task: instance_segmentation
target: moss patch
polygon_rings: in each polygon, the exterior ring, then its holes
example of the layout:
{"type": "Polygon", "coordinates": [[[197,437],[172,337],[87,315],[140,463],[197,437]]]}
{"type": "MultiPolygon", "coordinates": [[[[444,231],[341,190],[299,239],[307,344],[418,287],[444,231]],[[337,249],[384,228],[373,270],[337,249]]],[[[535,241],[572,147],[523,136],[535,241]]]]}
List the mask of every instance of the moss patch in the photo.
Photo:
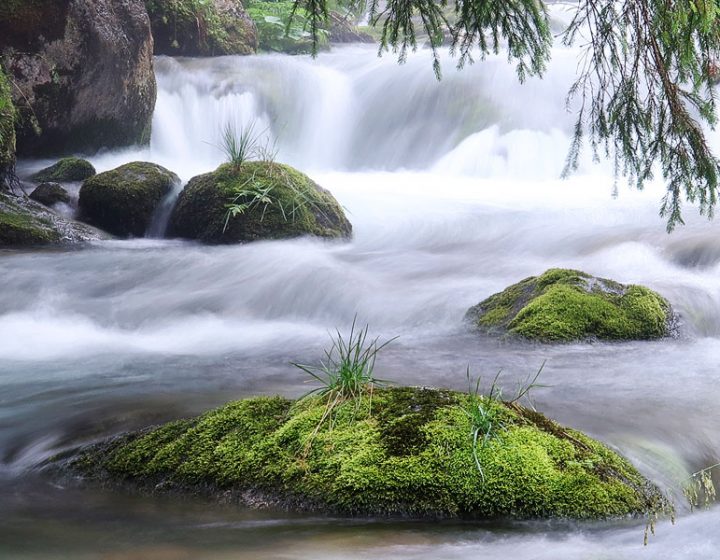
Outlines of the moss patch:
{"type": "Polygon", "coordinates": [[[467,318],[480,328],[491,333],[508,333],[540,341],[568,341],[592,338],[607,340],[631,340],[659,338],[668,335],[672,312],[669,304],[662,296],[647,288],[635,285],[623,285],[611,280],[593,277],[581,271],[562,269],[550,269],[541,276],[528,278],[488,298],[468,311],[467,318]]]}
{"type": "Polygon", "coordinates": [[[89,161],[75,157],[68,157],[60,160],[51,166],[43,169],[33,175],[32,179],[37,182],[59,182],[82,181],[95,175],[96,171],[94,167],[89,161]]]}
{"type": "Polygon", "coordinates": [[[350,236],[351,226],[338,203],[330,193],[320,187],[307,176],[287,165],[265,162],[245,162],[238,168],[225,163],[214,172],[194,177],[187,185],[181,194],[170,219],[168,235],[202,241],[208,243],[233,243],[265,239],[286,238],[308,235],[330,238],[350,236]],[[233,201],[249,204],[246,210],[228,219],[228,207],[233,201]],[[262,193],[267,193],[267,198],[260,199],[251,194],[238,196],[239,193],[262,193]]]}
{"type": "Polygon", "coordinates": [[[519,406],[482,399],[483,406],[498,419],[499,432],[477,454],[485,477],[480,474],[474,459],[470,420],[463,409],[470,402],[467,394],[420,388],[381,389],[360,401],[346,401],[335,408],[330,419],[321,424],[327,402],[317,396],[297,401],[265,397],[236,401],[195,419],[175,422],[83,450],[71,465],[89,475],[158,488],[205,488],[276,497],[278,503],[300,508],[355,515],[395,515],[453,517],[545,517],[598,518],[639,514],[665,505],[662,496],[627,461],[597,441],[519,406]]]}
{"type": "Polygon", "coordinates": [[[0,246],[28,246],[49,244],[59,241],[61,236],[50,222],[28,211],[14,201],[12,197],[5,195],[0,195],[0,246]]]}
{"type": "Polygon", "coordinates": [[[79,209],[83,220],[118,236],[126,237],[130,236],[142,237],[150,224],[154,213],[163,198],[179,180],[175,174],[156,164],[140,162],[132,162],[110,171],[101,173],[85,181],[80,189],[79,200],[79,209]]]}
{"type": "Polygon", "coordinates": [[[15,130],[15,119],[16,113],[12,98],[11,84],[0,64],[0,190],[3,186],[7,175],[11,173],[14,169],[15,163],[16,141],[15,130]]]}

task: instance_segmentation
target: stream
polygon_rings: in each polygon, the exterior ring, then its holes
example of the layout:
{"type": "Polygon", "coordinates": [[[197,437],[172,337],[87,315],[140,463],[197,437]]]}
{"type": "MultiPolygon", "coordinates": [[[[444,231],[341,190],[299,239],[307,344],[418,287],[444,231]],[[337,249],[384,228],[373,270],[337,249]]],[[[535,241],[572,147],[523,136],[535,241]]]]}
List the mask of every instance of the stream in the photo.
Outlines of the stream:
{"type": "MultiPolygon", "coordinates": [[[[427,52],[416,53],[401,67],[391,56],[377,57],[374,47],[346,46],[313,58],[275,55],[205,59],[155,59],[159,91],[150,146],[91,155],[99,172],[130,161],[155,161],[187,180],[222,163],[221,140],[223,125],[255,126],[277,151],[277,160],[299,167],[338,198],[354,226],[350,243],[303,239],[218,247],[161,239],[162,215],[151,238],[97,242],[84,250],[2,251],[0,275],[11,279],[0,293],[0,558],[31,559],[439,559],[600,560],[717,558],[720,509],[690,513],[679,490],[689,472],[720,461],[720,385],[717,381],[720,346],[720,226],[685,205],[686,224],[668,236],[658,211],[663,193],[662,182],[638,192],[613,179],[612,166],[584,154],[578,174],[560,180],[573,126],[564,98],[576,70],[577,51],[557,47],[546,78],[521,85],[502,55],[456,72],[450,59],[444,61],[444,80],[436,82],[427,52]],[[644,521],[443,523],[346,519],[251,510],[197,500],[115,493],[44,477],[37,466],[58,452],[128,430],[194,414],[233,399],[260,394],[302,395],[313,387],[291,361],[317,363],[336,328],[347,331],[354,317],[382,340],[398,337],[377,359],[377,376],[402,384],[467,388],[466,368],[489,384],[499,369],[507,393],[546,364],[532,402],[542,413],[610,444],[677,500],[677,524],[661,520],[648,546],[643,548],[644,521]],[[554,346],[482,338],[462,321],[466,309],[508,285],[552,267],[571,267],[626,283],[643,283],[666,296],[681,317],[678,337],[653,342],[585,343],[554,346]]],[[[48,159],[19,162],[21,175],[45,166],[48,159]]],[[[720,135],[711,132],[711,142],[720,148],[720,135]]]]}

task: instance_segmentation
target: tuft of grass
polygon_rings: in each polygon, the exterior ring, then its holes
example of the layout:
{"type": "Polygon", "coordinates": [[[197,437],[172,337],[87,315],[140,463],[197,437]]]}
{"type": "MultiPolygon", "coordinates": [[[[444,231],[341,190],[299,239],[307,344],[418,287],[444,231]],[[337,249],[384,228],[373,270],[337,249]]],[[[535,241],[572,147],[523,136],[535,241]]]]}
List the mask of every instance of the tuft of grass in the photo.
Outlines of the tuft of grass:
{"type": "Polygon", "coordinates": [[[228,162],[236,169],[240,167],[243,163],[252,159],[256,156],[261,137],[266,131],[256,132],[256,122],[252,121],[248,125],[244,126],[238,131],[233,123],[227,122],[222,131],[220,148],[225,155],[228,162]]]}
{"type": "Polygon", "coordinates": [[[466,376],[468,383],[468,397],[461,407],[462,412],[466,415],[470,423],[470,431],[474,461],[484,483],[485,475],[479,456],[479,451],[486,447],[492,440],[498,439],[500,434],[506,427],[498,405],[508,404],[513,405],[525,397],[529,402],[529,394],[534,389],[547,386],[537,383],[538,379],[544,368],[545,361],[534,375],[530,375],[518,385],[515,396],[511,401],[503,401],[503,391],[498,382],[503,370],[498,371],[494,378],[487,394],[482,393],[480,376],[474,382],[468,365],[466,372],[466,376]]]}
{"type": "MultiPolygon", "coordinates": [[[[227,205],[227,209],[223,231],[227,230],[231,219],[249,212],[260,209],[260,221],[262,221],[268,208],[272,206],[276,207],[285,222],[294,223],[304,208],[308,207],[317,215],[325,215],[324,209],[316,202],[305,184],[298,184],[282,171],[272,172],[274,182],[256,181],[254,173],[233,191],[233,197],[227,205]],[[281,192],[286,189],[290,191],[290,196],[276,194],[276,189],[281,192]]],[[[275,152],[263,152],[271,155],[275,152]]]]}
{"type": "Polygon", "coordinates": [[[332,340],[332,346],[324,351],[325,357],[318,365],[309,365],[293,362],[292,364],[311,377],[311,381],[319,382],[321,386],[306,393],[303,398],[310,396],[318,396],[326,400],[325,410],[308,443],[308,451],[315,436],[326,420],[331,419],[334,409],[344,401],[355,400],[356,409],[359,409],[365,396],[370,398],[370,412],[372,408],[372,395],[375,388],[386,386],[389,382],[375,377],[374,369],[377,354],[397,338],[396,336],[382,343],[379,342],[379,337],[372,339],[368,338],[369,325],[358,329],[356,316],[353,320],[349,334],[346,339],[338,329],[332,340]]]}

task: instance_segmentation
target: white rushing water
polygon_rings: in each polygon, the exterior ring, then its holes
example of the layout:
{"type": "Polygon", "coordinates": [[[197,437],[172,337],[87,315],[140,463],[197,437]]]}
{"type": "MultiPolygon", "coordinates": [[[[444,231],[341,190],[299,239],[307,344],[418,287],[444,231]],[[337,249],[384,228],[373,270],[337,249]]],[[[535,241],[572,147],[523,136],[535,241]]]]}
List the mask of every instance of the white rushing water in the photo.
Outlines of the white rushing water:
{"type": "MultiPolygon", "coordinates": [[[[466,366],[488,377],[503,367],[508,385],[547,362],[543,382],[551,386],[534,398],[539,409],[615,446],[672,493],[689,470],[716,462],[720,454],[718,356],[720,349],[720,240],[718,226],[685,209],[688,225],[669,236],[657,213],[662,192],[660,183],[640,193],[614,184],[609,165],[585,157],[577,176],[559,180],[574,118],[565,110],[565,94],[576,70],[576,52],[558,48],[546,78],[518,85],[513,69],[499,56],[456,73],[448,60],[443,82],[436,82],[426,53],[419,53],[402,66],[367,47],[347,47],[317,58],[272,56],[156,61],[159,91],[150,147],[93,155],[99,171],[133,160],[155,161],[178,173],[184,181],[221,164],[220,135],[227,122],[239,127],[252,123],[278,146],[278,159],[304,170],[341,200],[354,227],[354,240],[344,244],[305,239],[216,248],[158,239],[103,242],[83,251],[1,254],[0,275],[9,280],[0,294],[0,436],[0,500],[7,512],[0,521],[0,555],[16,558],[485,558],[554,559],[715,558],[718,511],[682,515],[676,528],[662,522],[659,536],[643,549],[641,524],[507,524],[498,526],[355,523],[246,512],[200,504],[175,506],[165,501],[52,488],[42,481],[22,482],[36,463],[63,448],[154,422],[198,412],[232,398],[259,393],[300,394],[308,389],[288,361],[316,361],[331,329],[347,327],[355,314],[380,337],[401,337],[378,360],[382,376],[403,383],[464,387],[466,366]],[[480,339],[461,322],[467,308],[507,285],[555,266],[578,268],[624,282],[644,283],[664,293],[682,316],[681,335],[677,340],[621,344],[527,345],[480,339]]],[[[30,170],[46,162],[24,162],[20,170],[30,170]]]]}

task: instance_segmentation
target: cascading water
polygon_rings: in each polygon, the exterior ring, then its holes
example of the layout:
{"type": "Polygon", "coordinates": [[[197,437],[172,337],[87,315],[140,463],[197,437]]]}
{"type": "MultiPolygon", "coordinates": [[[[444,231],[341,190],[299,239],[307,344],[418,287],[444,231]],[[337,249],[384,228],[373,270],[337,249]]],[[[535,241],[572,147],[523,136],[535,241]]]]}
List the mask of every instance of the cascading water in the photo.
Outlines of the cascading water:
{"type": "MultiPolygon", "coordinates": [[[[0,273],[11,280],[0,293],[0,545],[0,556],[15,558],[97,557],[98,548],[113,558],[287,558],[290,545],[293,558],[569,558],[712,558],[717,546],[718,510],[682,516],[676,528],[663,523],[648,550],[642,547],[642,527],[636,522],[585,525],[557,524],[434,525],[324,520],[192,503],[175,509],[175,502],[53,487],[32,475],[33,467],[51,454],[84,442],[167,419],[193,414],[233,398],[257,393],[299,395],[308,389],[288,362],[318,360],[330,329],[346,327],[355,315],[381,337],[401,336],[378,360],[382,376],[402,383],[464,387],[466,366],[487,377],[503,367],[508,387],[547,361],[536,405],[549,415],[614,445],[673,493],[688,469],[716,462],[720,446],[716,356],[720,348],[720,247],[716,224],[697,218],[686,208],[687,225],[669,237],[657,213],[662,185],[639,192],[620,187],[616,198],[609,164],[593,164],[588,153],[577,176],[559,181],[574,120],[563,102],[576,65],[576,52],[558,48],[547,77],[521,86],[503,58],[494,58],[456,73],[446,60],[444,81],[437,83],[422,52],[400,67],[389,57],[377,59],[373,48],[349,47],[313,59],[281,56],[156,61],[159,91],[150,147],[93,156],[100,171],[136,159],[159,162],[187,180],[222,163],[221,134],[227,122],[239,128],[254,122],[278,148],[277,159],[308,172],[346,207],[356,235],[350,243],[327,243],[308,239],[209,248],[170,240],[108,241],[83,251],[3,254],[0,273]],[[497,290],[553,266],[573,267],[622,281],[643,283],[661,291],[682,314],[681,338],[647,343],[540,346],[481,340],[462,325],[464,310],[497,290]]],[[[24,162],[20,169],[30,170],[43,162],[24,162]]]]}

